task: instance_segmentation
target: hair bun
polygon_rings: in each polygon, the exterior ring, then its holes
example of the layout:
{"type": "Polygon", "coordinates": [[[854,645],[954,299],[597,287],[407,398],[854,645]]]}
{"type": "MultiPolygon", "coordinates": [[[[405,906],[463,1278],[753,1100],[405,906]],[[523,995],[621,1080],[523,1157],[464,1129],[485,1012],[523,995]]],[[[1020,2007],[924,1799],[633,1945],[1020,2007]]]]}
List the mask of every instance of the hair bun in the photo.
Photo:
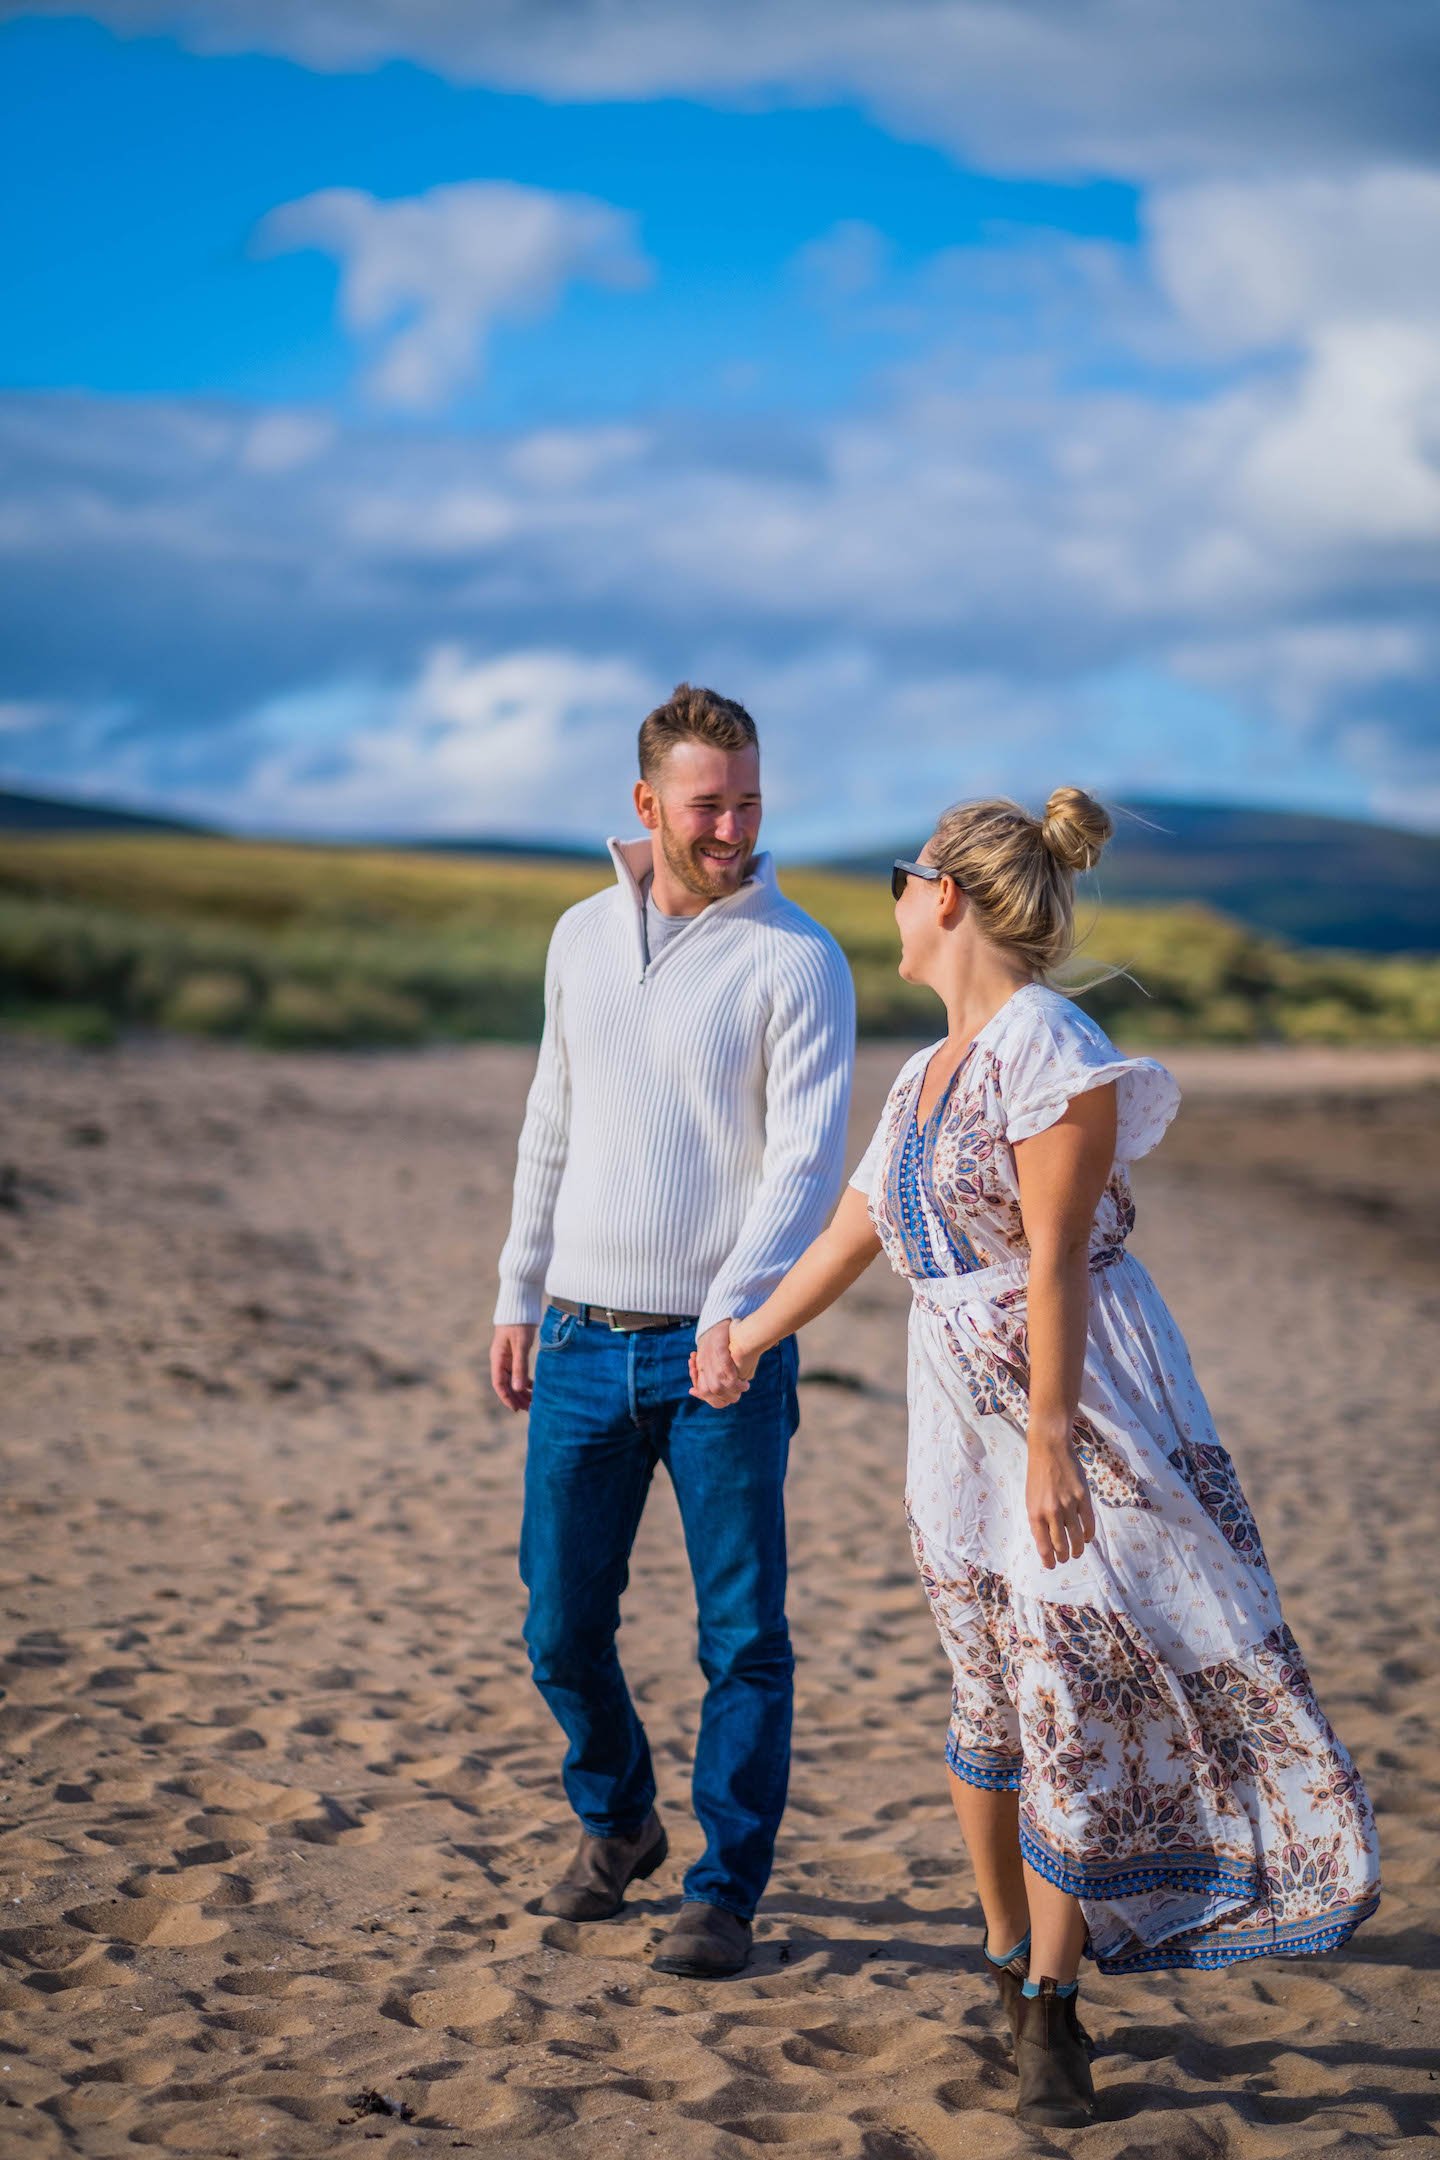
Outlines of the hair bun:
{"type": "Polygon", "coordinates": [[[1113,821],[1104,807],[1078,787],[1067,786],[1054,789],[1047,802],[1041,824],[1041,837],[1046,848],[1064,866],[1074,872],[1086,871],[1094,867],[1114,830],[1113,821]]]}

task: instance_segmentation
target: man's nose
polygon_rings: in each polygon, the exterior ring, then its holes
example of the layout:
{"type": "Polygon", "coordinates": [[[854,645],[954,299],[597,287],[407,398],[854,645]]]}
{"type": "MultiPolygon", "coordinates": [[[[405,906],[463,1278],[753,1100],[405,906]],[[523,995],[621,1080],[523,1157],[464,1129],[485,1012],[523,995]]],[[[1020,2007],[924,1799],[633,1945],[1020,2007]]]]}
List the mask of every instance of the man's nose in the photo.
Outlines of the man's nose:
{"type": "Polygon", "coordinates": [[[714,829],[714,838],[728,844],[738,844],[744,837],[743,821],[737,810],[727,810],[717,819],[714,829]]]}

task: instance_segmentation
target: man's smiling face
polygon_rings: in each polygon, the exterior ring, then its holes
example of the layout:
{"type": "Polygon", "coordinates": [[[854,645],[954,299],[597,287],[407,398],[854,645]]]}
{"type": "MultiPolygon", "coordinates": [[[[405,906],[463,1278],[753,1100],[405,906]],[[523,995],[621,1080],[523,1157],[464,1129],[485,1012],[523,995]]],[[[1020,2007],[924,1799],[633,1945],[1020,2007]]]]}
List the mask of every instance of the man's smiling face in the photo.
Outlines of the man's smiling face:
{"type": "Polygon", "coordinates": [[[752,746],[728,752],[689,737],[672,746],[653,779],[637,788],[637,803],[645,823],[657,833],[667,869],[679,885],[696,898],[708,903],[737,891],[750,871],[762,815],[758,751],[752,746]]]}

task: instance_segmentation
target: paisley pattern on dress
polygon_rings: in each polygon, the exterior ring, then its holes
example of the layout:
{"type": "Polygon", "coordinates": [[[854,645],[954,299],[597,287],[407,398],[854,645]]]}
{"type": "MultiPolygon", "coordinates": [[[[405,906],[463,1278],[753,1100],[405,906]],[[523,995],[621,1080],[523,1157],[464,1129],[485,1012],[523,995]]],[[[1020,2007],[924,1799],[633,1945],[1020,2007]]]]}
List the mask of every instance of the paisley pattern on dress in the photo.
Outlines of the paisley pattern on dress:
{"type": "Polygon", "coordinates": [[[1219,1965],[1259,1955],[1331,1951],[1379,1903],[1378,1852],[1373,1815],[1358,1771],[1324,1715],[1281,1607],[1234,1463],[1219,1441],[1177,1326],[1145,1269],[1125,1249],[1135,1218],[1127,1165],[1158,1143],[1180,1100],[1174,1080],[1154,1059],[1122,1057],[1094,1021],[1053,990],[1028,984],[983,1027],[923,1127],[915,1108],[936,1045],[904,1066],[856,1176],[891,1265],[911,1283],[907,1508],[915,1557],[953,1676],[946,1762],[968,1783],[1018,1792],[1022,1848],[1035,1870],[1081,1899],[1092,1954],[1103,1971],[1219,1965]],[[1098,1536],[1081,1557],[1046,1574],[1033,1545],[1024,1508],[1029,1377],[1026,1247],[1014,1146],[1054,1123],[1078,1093],[1113,1082],[1117,1101],[1117,1157],[1091,1229],[1091,1320],[1074,1440],[1096,1507],[1098,1536]]]}

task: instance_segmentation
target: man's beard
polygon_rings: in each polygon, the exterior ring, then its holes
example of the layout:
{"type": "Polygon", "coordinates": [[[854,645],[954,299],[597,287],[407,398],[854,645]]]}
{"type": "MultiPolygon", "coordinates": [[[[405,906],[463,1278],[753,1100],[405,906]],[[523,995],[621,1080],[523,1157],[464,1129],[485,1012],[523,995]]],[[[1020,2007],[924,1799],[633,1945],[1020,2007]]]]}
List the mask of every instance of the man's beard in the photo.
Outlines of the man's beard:
{"type": "Polygon", "coordinates": [[[725,897],[737,888],[748,873],[754,852],[739,851],[735,859],[739,865],[739,875],[732,884],[728,864],[723,873],[718,866],[705,860],[699,850],[706,843],[681,841],[667,823],[662,810],[659,827],[662,851],[668,870],[688,893],[708,901],[725,897]]]}

